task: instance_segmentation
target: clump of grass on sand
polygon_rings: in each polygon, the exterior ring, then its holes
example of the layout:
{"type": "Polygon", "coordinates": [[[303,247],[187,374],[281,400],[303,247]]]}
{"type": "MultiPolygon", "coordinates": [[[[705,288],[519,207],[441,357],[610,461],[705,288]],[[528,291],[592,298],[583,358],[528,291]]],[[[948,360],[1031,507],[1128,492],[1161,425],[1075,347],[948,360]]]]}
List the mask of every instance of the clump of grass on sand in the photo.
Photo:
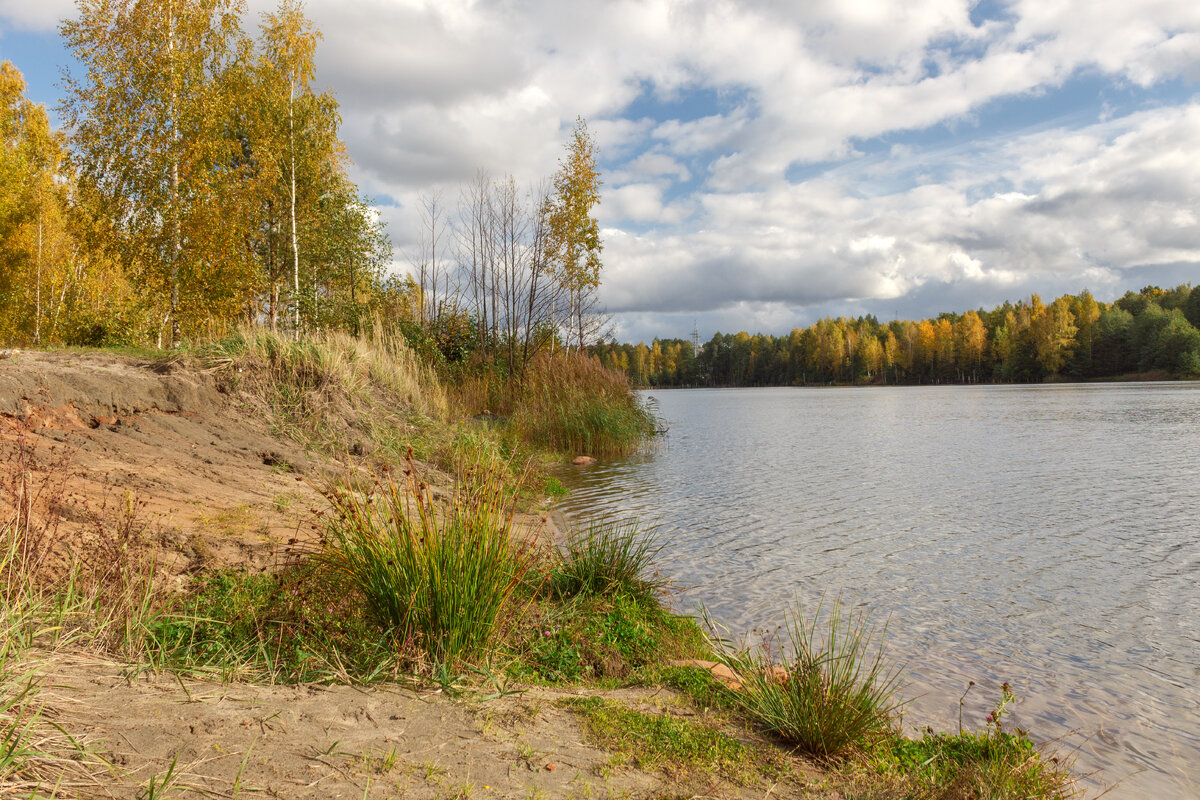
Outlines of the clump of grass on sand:
{"type": "Polygon", "coordinates": [[[717,702],[731,703],[761,729],[790,746],[817,757],[839,772],[846,788],[856,796],[878,800],[978,800],[1064,800],[1078,794],[1068,766],[1038,750],[1023,731],[1005,732],[1000,721],[1007,706],[1015,700],[1007,684],[985,732],[934,733],[930,728],[919,740],[906,737],[899,728],[901,669],[884,656],[885,629],[876,631],[861,613],[846,611],[839,597],[823,615],[823,603],[807,619],[798,607],[784,624],[783,661],[775,659],[775,641],[754,648],[730,649],[727,642],[715,642],[722,662],[734,672],[741,687],[712,694],[717,702]]]}
{"type": "Polygon", "coordinates": [[[877,636],[863,615],[845,611],[839,598],[822,618],[822,605],[806,621],[799,609],[785,621],[785,665],[782,669],[775,663],[769,642],[764,647],[727,653],[722,660],[739,676],[742,686],[738,701],[746,713],[767,730],[808,753],[819,756],[834,756],[888,732],[891,716],[902,706],[897,694],[901,681],[901,671],[884,659],[882,630],[877,636]]]}
{"type": "Polygon", "coordinates": [[[630,764],[646,770],[669,769],[676,772],[696,771],[717,774],[740,783],[750,782],[761,774],[776,774],[781,770],[782,754],[755,751],[744,743],[726,733],[687,719],[678,718],[665,713],[647,713],[601,697],[564,698],[559,704],[579,715],[592,739],[616,752],[618,764],[630,764]]]}
{"type": "Polygon", "coordinates": [[[326,547],[317,559],[330,570],[345,577],[363,598],[370,613],[402,647],[417,648],[433,662],[453,664],[480,656],[492,640],[510,597],[531,565],[534,549],[514,533],[511,495],[502,483],[503,466],[494,462],[470,468],[470,491],[457,492],[440,508],[428,486],[419,479],[411,465],[400,482],[390,479],[382,482],[373,498],[349,492],[333,492],[330,497],[335,513],[326,547]]]}
{"type": "Polygon", "coordinates": [[[31,578],[30,567],[38,562],[35,548],[40,543],[35,532],[30,530],[29,517],[18,514],[0,524],[0,794],[34,798],[66,795],[92,789],[99,785],[106,765],[55,719],[63,717],[42,700],[38,675],[39,663],[52,656],[54,651],[84,638],[70,628],[80,616],[104,618],[94,592],[85,592],[76,569],[63,590],[46,592],[31,578]]]}

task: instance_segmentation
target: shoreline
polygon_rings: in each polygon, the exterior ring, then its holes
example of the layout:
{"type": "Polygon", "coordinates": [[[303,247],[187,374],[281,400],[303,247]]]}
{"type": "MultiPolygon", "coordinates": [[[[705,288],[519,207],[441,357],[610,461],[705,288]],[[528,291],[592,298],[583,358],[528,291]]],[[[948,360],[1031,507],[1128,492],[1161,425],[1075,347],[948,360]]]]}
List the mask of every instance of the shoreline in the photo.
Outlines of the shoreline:
{"type": "MultiPolygon", "coordinates": [[[[708,669],[677,666],[682,660],[713,658],[691,618],[622,594],[561,600],[536,589],[517,604],[521,615],[502,641],[511,651],[459,666],[379,659],[369,651],[368,630],[342,584],[317,591],[288,577],[323,534],[315,513],[325,502],[316,484],[331,473],[357,481],[371,469],[370,453],[338,465],[277,435],[256,400],[184,365],[157,372],[144,362],[100,354],[25,355],[0,363],[0,384],[19,400],[0,409],[0,442],[10,451],[4,462],[47,491],[38,512],[88,553],[89,542],[139,542],[172,577],[162,583],[163,605],[132,612],[123,631],[93,614],[110,612],[103,582],[94,594],[72,599],[6,584],[4,623],[21,644],[4,658],[0,697],[15,693],[28,673],[39,705],[29,724],[54,747],[29,759],[24,780],[73,764],[107,773],[107,787],[119,793],[156,786],[230,793],[255,785],[288,797],[371,796],[577,797],[698,793],[722,797],[836,798],[847,784],[867,780],[853,761],[831,770],[790,749],[749,719],[708,669]],[[248,614],[266,620],[301,611],[288,626],[325,625],[348,633],[353,651],[290,655],[267,638],[273,652],[219,650],[236,645],[248,614]],[[62,614],[94,621],[40,635],[44,616],[62,614]]],[[[552,526],[546,535],[560,543],[571,539],[552,511],[525,520],[552,526]]],[[[6,538],[33,530],[19,519],[2,525],[6,538]]],[[[454,482],[444,475],[428,491],[445,496],[454,482]]],[[[66,789],[99,779],[80,773],[66,789]]],[[[320,639],[297,639],[294,648],[312,648],[320,639]]],[[[745,681],[757,669],[748,664],[738,675],[745,681]]],[[[8,556],[0,574],[20,567],[8,556]]],[[[891,750],[875,757],[893,765],[891,750]]]]}

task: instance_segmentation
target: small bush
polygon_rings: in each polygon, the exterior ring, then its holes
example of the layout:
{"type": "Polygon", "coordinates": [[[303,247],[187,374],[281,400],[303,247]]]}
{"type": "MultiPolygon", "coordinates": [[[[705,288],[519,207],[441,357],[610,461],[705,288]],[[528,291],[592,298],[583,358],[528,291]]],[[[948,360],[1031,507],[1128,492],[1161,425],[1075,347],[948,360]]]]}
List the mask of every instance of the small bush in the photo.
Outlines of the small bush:
{"type": "Polygon", "coordinates": [[[806,622],[799,607],[784,625],[789,653],[782,673],[771,656],[770,642],[757,649],[724,654],[721,659],[739,675],[743,687],[736,697],[745,712],[767,730],[807,752],[819,756],[833,756],[870,743],[873,738],[889,733],[891,714],[899,708],[900,669],[889,664],[883,656],[884,630],[877,637],[863,615],[845,611],[839,598],[827,613],[822,637],[818,635],[823,604],[819,604],[815,614],[806,622]]]}
{"type": "Polygon", "coordinates": [[[649,574],[661,547],[653,531],[643,531],[635,520],[616,521],[605,520],[589,524],[586,530],[569,529],[564,540],[562,562],[551,572],[550,585],[555,595],[565,598],[581,595],[606,596],[650,597],[663,586],[663,581],[649,574]]]}

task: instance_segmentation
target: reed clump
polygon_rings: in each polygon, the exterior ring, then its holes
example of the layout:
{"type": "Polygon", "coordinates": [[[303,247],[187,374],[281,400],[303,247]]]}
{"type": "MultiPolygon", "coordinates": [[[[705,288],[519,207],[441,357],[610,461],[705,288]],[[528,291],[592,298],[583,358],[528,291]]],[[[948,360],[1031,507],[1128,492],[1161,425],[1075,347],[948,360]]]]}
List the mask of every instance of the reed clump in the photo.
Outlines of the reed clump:
{"type": "Polygon", "coordinates": [[[464,484],[444,503],[438,504],[430,487],[420,480],[411,462],[398,481],[392,475],[378,484],[371,496],[339,490],[330,494],[334,517],[318,563],[346,579],[363,599],[370,616],[386,629],[399,648],[422,654],[430,663],[454,665],[482,656],[496,635],[513,593],[532,565],[536,550],[513,531],[513,495],[502,482],[508,469],[496,462],[477,464],[467,470],[464,484]]]}
{"type": "Polygon", "coordinates": [[[605,368],[595,356],[571,352],[535,359],[528,367],[519,385],[519,393],[513,404],[510,425],[516,435],[536,446],[557,451],[583,453],[594,456],[616,456],[632,453],[655,433],[658,426],[654,417],[632,392],[626,375],[605,368]]]}
{"type": "Polygon", "coordinates": [[[784,666],[781,670],[773,656],[773,643],[767,641],[759,647],[724,653],[723,662],[738,675],[743,687],[737,696],[740,707],[766,730],[807,752],[820,757],[835,756],[889,732],[892,715],[903,705],[897,694],[902,680],[901,668],[890,664],[883,654],[886,629],[876,632],[863,615],[845,609],[839,597],[823,615],[823,601],[807,620],[799,607],[787,618],[783,627],[784,666]]]}
{"type": "Polygon", "coordinates": [[[466,416],[484,415],[504,420],[506,432],[510,442],[552,452],[606,456],[626,455],[643,446],[659,429],[659,422],[643,402],[635,396],[625,374],[604,367],[594,356],[573,351],[560,351],[554,354],[543,353],[534,358],[520,374],[509,375],[498,365],[478,364],[455,375],[452,382],[456,407],[466,416]]]}
{"type": "Polygon", "coordinates": [[[653,570],[662,545],[655,532],[644,530],[635,519],[615,520],[602,519],[594,521],[582,529],[574,527],[568,529],[561,545],[561,558],[549,575],[549,587],[560,599],[581,596],[621,596],[648,600],[665,587],[665,581],[653,570]]]}

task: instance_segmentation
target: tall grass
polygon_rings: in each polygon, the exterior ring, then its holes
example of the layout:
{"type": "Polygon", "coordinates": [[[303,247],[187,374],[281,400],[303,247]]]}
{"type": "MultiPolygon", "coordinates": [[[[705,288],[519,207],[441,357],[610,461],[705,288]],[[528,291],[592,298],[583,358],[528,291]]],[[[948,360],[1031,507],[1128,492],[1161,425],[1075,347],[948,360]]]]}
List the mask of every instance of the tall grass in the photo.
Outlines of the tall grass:
{"type": "Polygon", "coordinates": [[[594,596],[623,596],[648,600],[665,583],[653,570],[654,562],[662,546],[654,532],[643,530],[636,520],[602,520],[590,523],[585,529],[569,528],[561,545],[562,558],[550,574],[550,588],[558,597],[567,598],[581,595],[594,596]]]}
{"type": "Polygon", "coordinates": [[[884,641],[886,630],[876,631],[862,614],[845,609],[839,597],[823,615],[824,601],[807,620],[798,606],[784,624],[784,665],[782,671],[773,659],[772,644],[733,652],[726,650],[721,659],[738,675],[743,688],[736,696],[743,710],[766,730],[809,753],[822,757],[838,755],[852,748],[864,746],[890,731],[892,714],[900,708],[901,669],[884,659],[884,641]]]}
{"type": "Polygon", "coordinates": [[[461,413],[467,415],[489,414],[507,418],[509,435],[517,441],[542,449],[566,453],[605,456],[623,455],[635,451],[657,431],[658,420],[634,395],[625,374],[604,367],[597,358],[575,352],[561,351],[552,356],[547,353],[539,354],[520,375],[508,375],[493,366],[481,365],[456,375],[453,384],[455,404],[461,413]]]}
{"type": "Polygon", "coordinates": [[[88,638],[71,623],[80,617],[90,619],[97,606],[93,597],[68,589],[46,592],[29,571],[32,535],[27,537],[29,516],[18,515],[0,524],[0,794],[34,798],[68,796],[95,789],[104,766],[83,742],[71,736],[55,719],[55,714],[41,698],[38,669],[29,665],[45,658],[59,648],[88,638]]]}
{"type": "Polygon", "coordinates": [[[657,421],[632,392],[625,374],[605,368],[596,357],[571,352],[535,359],[529,366],[519,385],[519,394],[514,400],[510,423],[514,433],[534,445],[553,450],[600,456],[624,455],[634,451],[656,432],[657,421]]]}
{"type": "Polygon", "coordinates": [[[241,328],[203,352],[215,368],[228,367],[239,381],[266,397],[274,407],[310,436],[316,433],[330,413],[355,411],[394,416],[404,410],[435,419],[444,419],[447,412],[447,397],[435,373],[421,362],[399,334],[386,331],[378,322],[370,333],[357,337],[338,331],[315,333],[305,339],[295,340],[263,328],[241,328]]]}
{"type": "Polygon", "coordinates": [[[320,562],[346,577],[349,585],[362,595],[371,614],[390,631],[399,648],[422,654],[432,663],[452,664],[480,657],[493,639],[515,589],[531,565],[535,553],[529,544],[519,539],[513,530],[511,493],[503,485],[504,467],[495,463],[480,464],[470,471],[465,486],[439,508],[430,488],[421,481],[411,463],[399,481],[390,476],[378,484],[372,497],[348,491],[332,492],[330,499],[336,512],[320,562]]]}

